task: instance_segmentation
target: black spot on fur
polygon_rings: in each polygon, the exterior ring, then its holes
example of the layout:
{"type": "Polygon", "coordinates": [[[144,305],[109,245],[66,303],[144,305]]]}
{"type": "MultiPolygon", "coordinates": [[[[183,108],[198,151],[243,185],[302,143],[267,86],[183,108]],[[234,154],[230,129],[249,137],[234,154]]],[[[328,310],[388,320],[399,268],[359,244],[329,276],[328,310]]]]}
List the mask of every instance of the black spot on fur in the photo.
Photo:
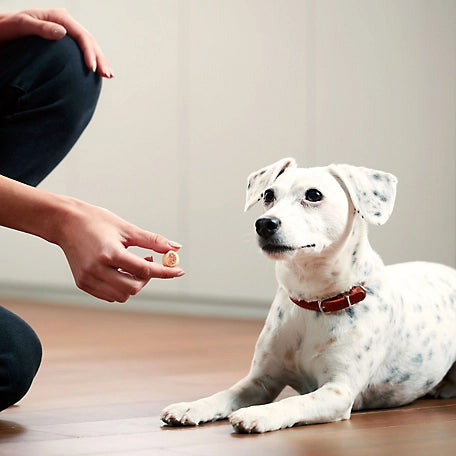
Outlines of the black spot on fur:
{"type": "Polygon", "coordinates": [[[398,367],[392,367],[389,372],[388,375],[387,380],[386,378],[385,383],[390,383],[394,381],[398,378],[400,372],[398,367]]]}
{"type": "Polygon", "coordinates": [[[356,244],[353,252],[352,253],[352,265],[354,265],[357,261],[358,254],[359,244],[356,244]]]}
{"type": "Polygon", "coordinates": [[[367,294],[370,295],[374,296],[376,295],[376,291],[373,289],[366,286],[364,287],[365,289],[367,294]]]}
{"type": "Polygon", "coordinates": [[[416,364],[422,364],[423,362],[423,358],[422,354],[417,354],[416,356],[412,358],[412,362],[416,364]]]}
{"type": "Polygon", "coordinates": [[[277,314],[278,319],[281,320],[283,319],[283,315],[284,313],[282,308],[279,308],[277,314]]]}
{"type": "Polygon", "coordinates": [[[379,193],[378,191],[374,190],[373,192],[374,196],[375,196],[381,200],[383,202],[387,202],[388,200],[388,198],[384,195],[379,193]]]}
{"type": "Polygon", "coordinates": [[[409,380],[410,380],[411,376],[409,373],[406,373],[402,375],[399,380],[399,383],[403,383],[409,380]]]}

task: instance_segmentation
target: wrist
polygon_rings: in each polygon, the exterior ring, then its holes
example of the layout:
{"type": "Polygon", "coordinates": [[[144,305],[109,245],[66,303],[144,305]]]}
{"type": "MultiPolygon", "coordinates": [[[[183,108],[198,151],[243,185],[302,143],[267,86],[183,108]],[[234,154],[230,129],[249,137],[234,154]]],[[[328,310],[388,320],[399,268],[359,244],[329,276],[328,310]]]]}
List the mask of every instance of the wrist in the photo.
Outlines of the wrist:
{"type": "Polygon", "coordinates": [[[70,197],[59,195],[53,195],[53,199],[49,207],[47,208],[48,212],[45,223],[42,226],[42,232],[39,236],[51,243],[58,245],[61,247],[66,244],[71,236],[71,230],[74,225],[75,220],[82,215],[81,207],[84,203],[76,199],[70,197]]]}
{"type": "Polygon", "coordinates": [[[34,235],[54,244],[60,244],[66,235],[65,230],[66,225],[72,221],[78,212],[77,207],[82,203],[72,198],[52,193],[26,185],[0,175],[0,225],[6,227],[34,235]]]}

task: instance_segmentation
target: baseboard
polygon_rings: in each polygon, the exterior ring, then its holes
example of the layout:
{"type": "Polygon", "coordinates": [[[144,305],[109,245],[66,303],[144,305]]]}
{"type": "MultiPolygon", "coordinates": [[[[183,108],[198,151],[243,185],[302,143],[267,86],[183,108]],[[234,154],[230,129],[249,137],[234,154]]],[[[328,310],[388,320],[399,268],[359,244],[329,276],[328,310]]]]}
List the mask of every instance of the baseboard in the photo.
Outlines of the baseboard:
{"type": "Polygon", "coordinates": [[[265,301],[244,299],[232,299],[224,297],[214,297],[187,295],[159,294],[143,292],[136,296],[130,298],[126,304],[110,303],[95,299],[73,287],[64,287],[0,282],[0,299],[17,299],[30,300],[68,305],[75,305],[84,307],[101,308],[119,311],[138,311],[154,313],[206,316],[212,316],[228,318],[255,319],[264,320],[267,315],[270,303],[265,301]]]}

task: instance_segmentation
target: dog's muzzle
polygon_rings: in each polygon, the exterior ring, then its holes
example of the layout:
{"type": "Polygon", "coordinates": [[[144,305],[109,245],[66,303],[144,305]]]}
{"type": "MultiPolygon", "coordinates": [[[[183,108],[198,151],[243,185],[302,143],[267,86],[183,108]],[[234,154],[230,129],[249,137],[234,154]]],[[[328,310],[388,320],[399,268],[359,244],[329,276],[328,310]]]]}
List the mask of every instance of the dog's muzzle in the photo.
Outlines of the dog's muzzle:
{"type": "Polygon", "coordinates": [[[284,254],[284,253],[295,250],[294,247],[283,244],[278,233],[281,225],[280,219],[273,217],[264,217],[257,220],[255,224],[257,235],[258,233],[258,243],[262,250],[267,254],[275,256],[284,254]]]}
{"type": "Polygon", "coordinates": [[[256,231],[259,236],[265,239],[267,239],[275,235],[279,229],[281,225],[280,219],[273,217],[265,217],[257,220],[255,224],[256,231]]]}

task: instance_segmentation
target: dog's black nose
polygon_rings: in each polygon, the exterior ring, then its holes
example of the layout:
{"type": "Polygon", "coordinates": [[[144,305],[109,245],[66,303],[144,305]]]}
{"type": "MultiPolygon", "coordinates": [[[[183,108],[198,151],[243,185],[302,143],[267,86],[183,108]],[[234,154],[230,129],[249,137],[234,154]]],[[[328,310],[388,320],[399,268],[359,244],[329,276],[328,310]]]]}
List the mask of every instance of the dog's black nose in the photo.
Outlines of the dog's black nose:
{"type": "Polygon", "coordinates": [[[273,217],[264,217],[266,218],[261,218],[256,221],[255,225],[257,234],[264,238],[268,238],[272,236],[277,232],[280,227],[281,223],[280,219],[273,217]]]}

